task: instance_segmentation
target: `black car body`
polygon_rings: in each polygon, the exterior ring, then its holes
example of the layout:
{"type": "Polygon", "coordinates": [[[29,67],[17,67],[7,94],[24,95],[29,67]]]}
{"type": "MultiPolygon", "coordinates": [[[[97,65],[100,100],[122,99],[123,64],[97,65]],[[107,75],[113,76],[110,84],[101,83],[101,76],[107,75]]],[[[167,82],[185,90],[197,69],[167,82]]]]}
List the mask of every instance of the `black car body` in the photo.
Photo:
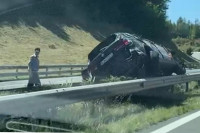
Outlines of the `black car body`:
{"type": "Polygon", "coordinates": [[[179,62],[178,60],[173,57],[171,51],[149,40],[138,37],[138,36],[127,33],[113,33],[91,51],[88,56],[88,61],[89,59],[88,65],[86,69],[82,71],[82,75],[83,79],[87,79],[97,77],[102,77],[100,78],[106,77],[111,75],[114,76],[120,76],[135,77],[140,78],[148,76],[156,76],[171,75],[172,73],[181,74],[185,74],[185,69],[184,65],[179,62]]]}

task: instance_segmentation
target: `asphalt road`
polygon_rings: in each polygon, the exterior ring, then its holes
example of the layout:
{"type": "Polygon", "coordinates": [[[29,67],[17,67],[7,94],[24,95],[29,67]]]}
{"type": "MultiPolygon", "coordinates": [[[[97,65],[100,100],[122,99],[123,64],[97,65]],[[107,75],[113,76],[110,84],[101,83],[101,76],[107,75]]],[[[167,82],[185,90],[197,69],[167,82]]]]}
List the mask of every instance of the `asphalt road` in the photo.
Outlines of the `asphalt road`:
{"type": "MultiPolygon", "coordinates": [[[[41,79],[41,84],[44,85],[53,85],[57,84],[70,83],[68,84],[73,83],[78,83],[82,82],[82,78],[81,76],[77,76],[75,77],[69,77],[55,78],[41,79]]],[[[0,90],[6,90],[13,89],[22,88],[27,86],[28,80],[19,80],[17,81],[12,81],[0,82],[0,90]]]]}
{"type": "Polygon", "coordinates": [[[169,132],[170,133],[199,133],[200,131],[200,117],[199,117],[195,119],[177,128],[169,132]]]}
{"type": "MultiPolygon", "coordinates": [[[[52,85],[56,84],[71,83],[78,83],[82,82],[82,78],[81,76],[77,76],[75,77],[69,77],[57,78],[41,79],[42,86],[43,85],[52,85]]],[[[16,81],[12,81],[0,82],[0,90],[5,90],[14,89],[26,87],[28,80],[20,80],[16,81]]],[[[200,72],[200,69],[188,69],[187,72],[187,74],[191,73],[195,73],[200,72]]]]}
{"type": "Polygon", "coordinates": [[[162,122],[159,123],[141,131],[137,132],[138,133],[200,133],[200,110],[196,110],[183,115],[179,117],[169,119],[169,120],[162,122]]]}

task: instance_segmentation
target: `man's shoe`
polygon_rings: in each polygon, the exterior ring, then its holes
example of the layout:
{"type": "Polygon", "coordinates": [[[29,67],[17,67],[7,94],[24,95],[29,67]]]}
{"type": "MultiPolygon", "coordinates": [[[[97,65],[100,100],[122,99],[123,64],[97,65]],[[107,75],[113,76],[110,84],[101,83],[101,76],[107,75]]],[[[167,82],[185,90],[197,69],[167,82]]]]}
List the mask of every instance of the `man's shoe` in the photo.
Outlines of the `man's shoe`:
{"type": "Polygon", "coordinates": [[[27,88],[28,89],[32,89],[34,84],[28,83],[27,88]]]}

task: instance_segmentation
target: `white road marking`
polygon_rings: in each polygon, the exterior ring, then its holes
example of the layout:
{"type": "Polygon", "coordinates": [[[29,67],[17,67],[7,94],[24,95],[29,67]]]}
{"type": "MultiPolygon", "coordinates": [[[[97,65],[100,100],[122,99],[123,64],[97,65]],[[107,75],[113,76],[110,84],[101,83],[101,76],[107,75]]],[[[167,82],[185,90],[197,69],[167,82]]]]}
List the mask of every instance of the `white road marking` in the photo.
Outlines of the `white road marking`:
{"type": "Polygon", "coordinates": [[[200,111],[196,112],[192,114],[180,119],[165,126],[150,133],[167,133],[172,130],[186,123],[195,119],[195,118],[200,117],[200,111]]]}

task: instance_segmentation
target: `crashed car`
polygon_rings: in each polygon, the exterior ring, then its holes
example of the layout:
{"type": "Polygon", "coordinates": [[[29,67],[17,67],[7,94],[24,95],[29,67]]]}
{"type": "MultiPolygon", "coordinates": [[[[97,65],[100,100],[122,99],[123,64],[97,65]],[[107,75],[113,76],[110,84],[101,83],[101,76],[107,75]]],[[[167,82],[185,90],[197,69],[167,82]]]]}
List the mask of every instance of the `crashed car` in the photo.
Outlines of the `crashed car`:
{"type": "Polygon", "coordinates": [[[116,33],[112,34],[99,44],[89,53],[88,58],[88,64],[87,68],[82,71],[82,76],[84,80],[93,79],[96,77],[103,78],[111,75],[114,76],[122,76],[142,78],[150,76],[165,76],[173,74],[171,73],[175,73],[178,75],[187,73],[184,66],[177,58],[175,58],[170,50],[155,43],[151,41],[137,36],[137,35],[126,33],[116,33]]]}

